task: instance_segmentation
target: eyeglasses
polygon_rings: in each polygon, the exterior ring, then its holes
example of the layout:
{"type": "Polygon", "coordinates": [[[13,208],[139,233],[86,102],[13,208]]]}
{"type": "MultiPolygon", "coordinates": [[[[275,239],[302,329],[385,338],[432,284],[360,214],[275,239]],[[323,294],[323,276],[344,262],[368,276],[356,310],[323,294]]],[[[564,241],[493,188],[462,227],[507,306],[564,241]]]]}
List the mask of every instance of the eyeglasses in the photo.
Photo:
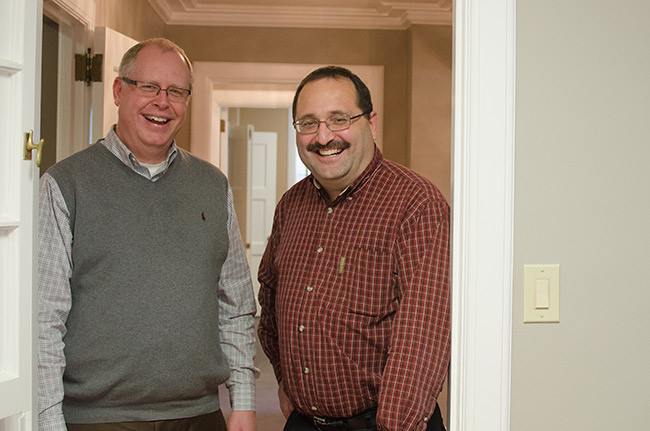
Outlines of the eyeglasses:
{"type": "Polygon", "coordinates": [[[186,101],[191,93],[191,90],[174,87],[162,88],[156,84],[141,81],[137,81],[124,77],[120,77],[119,79],[129,84],[135,85],[137,89],[147,97],[156,97],[162,90],[166,93],[168,98],[172,101],[186,101]]]}
{"type": "Polygon", "coordinates": [[[293,124],[296,130],[300,134],[313,134],[317,132],[321,123],[325,123],[328,129],[333,132],[342,131],[350,128],[352,121],[369,113],[372,111],[366,111],[358,115],[350,117],[348,114],[337,114],[330,117],[325,120],[318,120],[314,118],[308,117],[297,120],[293,124]]]}

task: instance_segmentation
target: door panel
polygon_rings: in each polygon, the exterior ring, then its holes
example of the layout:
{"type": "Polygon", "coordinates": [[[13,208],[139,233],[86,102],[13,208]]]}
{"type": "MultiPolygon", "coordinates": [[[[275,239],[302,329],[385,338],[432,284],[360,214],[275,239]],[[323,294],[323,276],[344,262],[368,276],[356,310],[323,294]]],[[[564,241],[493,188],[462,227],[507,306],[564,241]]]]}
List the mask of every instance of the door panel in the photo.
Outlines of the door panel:
{"type": "Polygon", "coordinates": [[[27,430],[35,428],[36,342],[35,312],[36,278],[34,259],[35,245],[34,223],[37,205],[38,170],[34,160],[24,160],[23,151],[25,132],[34,129],[34,136],[38,137],[40,120],[36,109],[40,104],[40,43],[42,23],[42,2],[35,0],[5,0],[0,18],[0,92],[3,96],[0,100],[0,329],[0,430],[27,430]]]}

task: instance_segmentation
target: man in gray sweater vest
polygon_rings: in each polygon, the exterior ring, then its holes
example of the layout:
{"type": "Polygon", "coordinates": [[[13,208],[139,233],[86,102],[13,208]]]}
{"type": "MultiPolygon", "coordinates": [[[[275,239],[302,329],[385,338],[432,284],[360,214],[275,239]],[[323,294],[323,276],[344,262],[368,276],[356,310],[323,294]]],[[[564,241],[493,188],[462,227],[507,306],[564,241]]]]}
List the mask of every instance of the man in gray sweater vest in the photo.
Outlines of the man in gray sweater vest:
{"type": "Polygon", "coordinates": [[[194,79],[191,63],[180,47],[160,37],[137,44],[124,55],[113,90],[119,120],[103,140],[51,167],[41,178],[39,218],[39,242],[38,359],[39,431],[167,430],[256,431],[254,385],[257,372],[253,364],[255,301],[228,180],[217,168],[176,147],[174,139],[184,120],[194,79]],[[218,386],[223,383],[229,388],[232,412],[226,423],[219,405],[218,386]]]}

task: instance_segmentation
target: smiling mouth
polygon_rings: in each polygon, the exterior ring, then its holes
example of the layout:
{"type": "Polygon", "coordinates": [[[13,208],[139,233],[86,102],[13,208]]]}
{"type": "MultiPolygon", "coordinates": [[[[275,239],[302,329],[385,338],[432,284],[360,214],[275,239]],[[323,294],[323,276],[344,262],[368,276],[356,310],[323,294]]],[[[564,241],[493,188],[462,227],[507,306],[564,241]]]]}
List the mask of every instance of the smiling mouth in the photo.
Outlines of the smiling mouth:
{"type": "Polygon", "coordinates": [[[342,142],[338,143],[331,143],[325,146],[323,146],[316,144],[310,144],[307,148],[308,151],[313,152],[319,155],[324,157],[335,156],[341,153],[350,147],[350,144],[346,142],[342,142]]]}
{"type": "Polygon", "coordinates": [[[165,118],[149,115],[144,115],[145,118],[150,122],[157,124],[165,124],[169,122],[171,120],[165,118]]]}
{"type": "Polygon", "coordinates": [[[336,155],[342,153],[344,149],[340,148],[333,148],[335,149],[330,149],[318,151],[316,151],[319,155],[324,156],[331,156],[336,155]]]}

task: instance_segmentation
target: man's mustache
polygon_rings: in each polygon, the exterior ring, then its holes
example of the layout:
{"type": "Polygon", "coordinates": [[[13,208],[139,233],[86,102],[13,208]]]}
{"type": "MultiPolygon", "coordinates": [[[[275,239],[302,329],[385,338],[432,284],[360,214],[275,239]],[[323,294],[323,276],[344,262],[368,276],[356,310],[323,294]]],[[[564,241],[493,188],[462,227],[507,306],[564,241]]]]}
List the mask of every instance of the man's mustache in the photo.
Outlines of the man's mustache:
{"type": "Polygon", "coordinates": [[[338,140],[336,141],[330,141],[325,145],[321,145],[317,143],[313,143],[308,145],[306,149],[311,152],[317,152],[331,150],[343,150],[348,148],[351,146],[349,142],[345,141],[338,140]]]}

